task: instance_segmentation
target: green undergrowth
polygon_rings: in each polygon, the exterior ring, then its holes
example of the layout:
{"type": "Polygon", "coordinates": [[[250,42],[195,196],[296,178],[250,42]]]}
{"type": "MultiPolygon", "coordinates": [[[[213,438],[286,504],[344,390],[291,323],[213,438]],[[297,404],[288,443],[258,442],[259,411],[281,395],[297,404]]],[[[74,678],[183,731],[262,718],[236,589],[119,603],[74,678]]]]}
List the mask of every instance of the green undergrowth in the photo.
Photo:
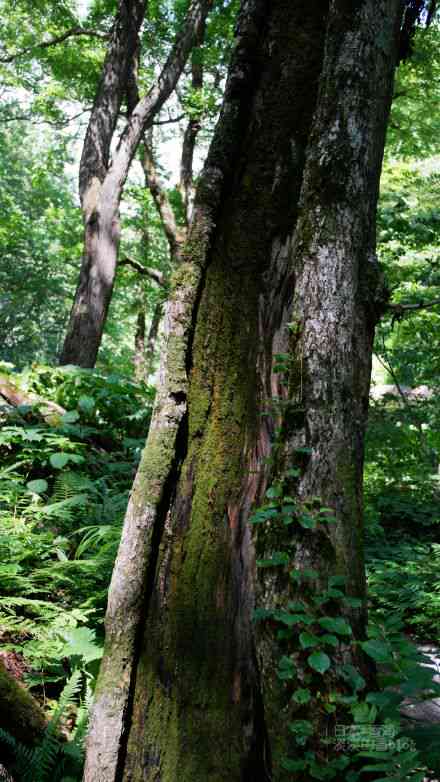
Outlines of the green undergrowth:
{"type": "MultiPolygon", "coordinates": [[[[344,576],[329,576],[324,587],[322,575],[311,568],[297,569],[293,566],[295,545],[290,545],[256,562],[259,569],[275,568],[281,574],[281,582],[292,583],[284,602],[273,608],[257,608],[253,617],[275,638],[279,651],[276,675],[281,684],[284,705],[283,712],[288,736],[285,755],[275,760],[293,782],[305,782],[311,779],[356,782],[366,779],[378,782],[423,782],[431,759],[416,748],[427,738],[426,732],[414,742],[415,734],[402,726],[398,708],[407,697],[440,697],[440,686],[433,681],[431,670],[421,665],[426,659],[405,635],[405,626],[401,613],[382,610],[380,606],[371,611],[366,640],[356,639],[349,616],[363,605],[361,601],[347,594],[344,576]]],[[[334,522],[332,512],[315,501],[307,506],[284,493],[282,480],[267,490],[265,503],[250,517],[253,525],[294,525],[316,534],[321,527],[334,522]]],[[[387,597],[395,610],[397,600],[391,592],[387,597]]]]}
{"type": "MultiPolygon", "coordinates": [[[[136,384],[123,377],[69,367],[55,369],[39,366],[18,374],[8,365],[1,370],[28,397],[32,394],[45,402],[15,407],[5,403],[0,409],[0,638],[1,652],[19,662],[26,685],[47,710],[53,705],[74,673],[81,672],[78,690],[83,698],[92,691],[102,650],[104,613],[108,586],[116,553],[129,492],[149,424],[153,395],[151,388],[136,384]],[[63,408],[48,424],[43,414],[44,406],[50,400],[63,408]]],[[[72,695],[78,710],[81,700],[72,695]]]]}

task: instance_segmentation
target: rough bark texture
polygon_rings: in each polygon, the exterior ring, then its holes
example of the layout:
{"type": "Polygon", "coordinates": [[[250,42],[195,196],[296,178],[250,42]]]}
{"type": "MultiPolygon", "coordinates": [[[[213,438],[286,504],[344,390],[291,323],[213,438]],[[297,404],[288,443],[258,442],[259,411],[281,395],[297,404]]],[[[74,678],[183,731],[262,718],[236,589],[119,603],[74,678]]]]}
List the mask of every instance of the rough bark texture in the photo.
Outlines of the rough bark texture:
{"type": "MultiPolygon", "coordinates": [[[[326,8],[318,2],[310,15],[301,4],[293,14],[290,3],[280,2],[270,9],[266,4],[246,3],[242,24],[249,24],[252,40],[240,48],[230,80],[223,119],[210,154],[235,174],[223,200],[200,301],[193,345],[188,424],[182,419],[177,458],[185,458],[176,498],[166,485],[175,451],[177,399],[183,416],[186,390],[186,351],[190,321],[168,328],[168,363],[176,373],[176,357],[184,361],[173,402],[169,378],[163,376],[151,433],[129,509],[109,603],[107,644],[122,649],[110,635],[118,628],[128,572],[148,595],[146,635],[130,642],[141,656],[136,673],[131,731],[124,766],[123,779],[199,780],[270,779],[267,746],[251,626],[253,558],[249,532],[240,505],[260,418],[256,397],[256,361],[260,295],[272,243],[284,238],[293,221],[300,188],[304,152],[314,107],[326,8]],[[134,551],[128,552],[136,526],[140,534],[139,548],[148,553],[145,541],[151,541],[149,574],[133,573],[134,551]],[[157,488],[162,507],[150,509],[157,488]],[[242,112],[238,128],[234,114],[238,105],[242,112]],[[299,35],[307,50],[293,46],[299,35]],[[166,405],[161,397],[168,384],[166,405]]],[[[101,682],[114,676],[116,651],[105,657],[101,682]]],[[[202,186],[197,199],[195,226],[200,226],[200,203],[205,197],[202,186]]],[[[189,241],[190,252],[199,251],[192,235],[189,241]]],[[[124,636],[127,640],[127,611],[124,607],[124,636]]],[[[175,317],[176,300],[167,309],[175,317]]],[[[213,170],[209,160],[205,184],[213,170]]],[[[125,647],[124,660],[131,654],[125,647]]]]}
{"type": "MultiPolygon", "coordinates": [[[[297,227],[287,246],[288,265],[294,277],[294,303],[284,311],[284,332],[278,331],[277,351],[291,354],[287,405],[284,409],[284,450],[278,458],[281,468],[294,465],[302,470],[300,480],[292,480],[290,491],[301,501],[332,508],[338,523],[318,526],[317,531],[292,532],[291,525],[280,535],[270,527],[259,531],[256,545],[260,556],[266,557],[275,550],[292,550],[292,564],[296,569],[311,568],[319,573],[317,589],[321,589],[330,575],[345,575],[349,594],[365,599],[362,515],[362,473],[374,327],[380,313],[382,286],[375,250],[375,221],[380,173],[396,57],[400,5],[398,0],[366,1],[354,3],[331,0],[317,110],[309,143],[297,227]],[[310,448],[309,457],[294,452],[296,447],[310,448]]],[[[271,634],[262,629],[258,641],[258,656],[264,685],[263,692],[272,747],[276,755],[288,755],[288,701],[283,702],[282,687],[274,675],[276,658],[271,634]]],[[[293,586],[268,569],[260,572],[258,594],[260,605],[273,608],[284,604],[293,586]]],[[[350,618],[358,637],[364,633],[365,609],[353,611],[350,618]]],[[[316,711],[309,717],[316,723],[316,711]]]]}
{"type": "MultiPolygon", "coordinates": [[[[107,149],[106,156],[95,154],[93,144],[90,153],[91,165],[96,166],[96,173],[83,175],[86,185],[82,185],[82,203],[85,227],[84,252],[80,275],[63,348],[60,363],[91,367],[95,365],[110,302],[115,278],[120,233],[119,206],[123,189],[131,163],[144,133],[175,88],[194,44],[198,39],[213,0],[191,0],[184,26],[176,41],[160,75],[148,93],[135,106],[114,152],[110,167],[107,166],[111,138],[109,125],[98,123],[94,129],[93,139],[97,138],[96,150],[107,149]]],[[[137,37],[126,72],[118,74],[118,80],[110,80],[109,89],[118,95],[125,94],[133,76],[132,59],[137,56],[137,37]]],[[[82,168],[88,171],[88,157],[83,162],[82,168]]]]}
{"type": "Polygon", "coordinates": [[[254,59],[258,56],[261,30],[267,5],[261,0],[249,0],[244,3],[237,46],[226,89],[226,96],[219,123],[207,160],[195,204],[195,217],[187,244],[184,261],[174,276],[172,291],[166,309],[164,332],[164,348],[159,376],[158,393],[147,443],[135,481],[124,525],[121,543],[111,583],[106,619],[106,643],[91,718],[84,779],[88,782],[111,782],[123,779],[127,748],[127,732],[130,726],[136,669],[143,646],[142,636],[155,575],[158,552],[177,469],[182,458],[182,446],[187,408],[188,377],[187,354],[192,332],[193,314],[222,196],[229,188],[241,150],[239,142],[247,126],[250,103],[255,89],[254,59]]]}
{"type": "MultiPolygon", "coordinates": [[[[297,491],[303,499],[313,492],[335,508],[339,522],[334,540],[326,540],[325,556],[319,556],[314,538],[295,539],[299,564],[310,560],[327,570],[347,566],[349,554],[355,557],[351,591],[362,591],[362,561],[359,546],[359,484],[370,346],[375,314],[374,291],[377,282],[375,266],[367,262],[374,245],[374,211],[393,65],[393,46],[398,0],[332,1],[327,37],[326,59],[304,187],[300,225],[292,252],[294,229],[323,56],[327,2],[245,0],[242,7],[237,48],[231,66],[223,110],[196,199],[194,221],[166,312],[165,347],[152,426],[131,497],[110,592],[106,624],[106,646],[93,713],[85,779],[133,782],[265,782],[283,779],[279,766],[271,773],[271,742],[279,755],[286,747],[276,739],[278,730],[285,734],[282,694],[273,679],[273,645],[266,637],[256,643],[251,619],[255,600],[254,546],[247,520],[250,507],[263,490],[262,461],[270,452],[274,425],[260,420],[264,399],[285,394],[273,369],[272,357],[290,343],[296,369],[291,376],[292,403],[306,409],[294,418],[290,441],[311,443],[312,453],[297,491]],[[326,341],[324,354],[313,329],[322,320],[336,344],[326,341]],[[352,205],[362,197],[367,201],[358,218],[352,205]],[[285,329],[292,317],[302,325],[298,332],[285,329]],[[336,496],[326,483],[334,479],[342,496],[336,496]],[[296,270],[299,286],[292,315],[296,270]],[[341,318],[342,338],[340,345],[336,317],[341,318]],[[350,394],[359,394],[361,401],[351,404],[350,394]],[[340,446],[349,447],[353,465],[340,446]],[[265,678],[262,690],[257,659],[265,678]],[[330,354],[340,352],[338,364],[330,354]]],[[[273,597],[277,584],[262,580],[258,591],[264,603],[273,597]]],[[[271,541],[256,542],[267,549],[271,541]]]]}
{"type": "Polygon", "coordinates": [[[365,590],[362,552],[362,495],[363,445],[367,413],[374,328],[380,314],[382,286],[380,271],[375,252],[376,234],[376,212],[386,127],[391,100],[398,39],[400,0],[371,0],[350,4],[342,0],[332,0],[327,34],[325,61],[316,115],[310,142],[292,259],[296,274],[296,289],[291,328],[294,365],[293,392],[304,411],[302,426],[311,454],[303,473],[298,490],[301,498],[320,497],[323,503],[332,507],[338,520],[331,537],[336,568],[348,578],[350,591],[361,596],[365,590]]]}

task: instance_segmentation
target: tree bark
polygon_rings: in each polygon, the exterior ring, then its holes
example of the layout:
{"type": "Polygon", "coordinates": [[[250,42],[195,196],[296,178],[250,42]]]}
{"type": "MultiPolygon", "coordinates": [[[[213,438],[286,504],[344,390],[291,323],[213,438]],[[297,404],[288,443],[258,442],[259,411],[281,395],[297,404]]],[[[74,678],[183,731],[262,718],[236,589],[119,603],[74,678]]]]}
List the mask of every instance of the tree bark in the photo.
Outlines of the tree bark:
{"type": "Polygon", "coordinates": [[[43,711],[33,696],[12,677],[5,667],[4,663],[0,659],[0,728],[9,733],[18,741],[27,745],[33,745],[41,738],[47,726],[47,721],[43,711]]]}
{"type": "Polygon", "coordinates": [[[376,266],[368,260],[374,248],[374,214],[393,68],[398,0],[332,1],[329,15],[327,2],[244,0],[222,112],[196,197],[194,218],[166,310],[165,343],[152,424],[131,497],[110,590],[106,622],[106,646],[93,709],[86,762],[86,782],[121,780],[125,782],[265,782],[284,779],[278,764],[272,769],[271,754],[285,751],[287,730],[282,688],[274,686],[273,640],[255,634],[252,616],[257,594],[263,606],[278,597],[279,583],[255,574],[255,549],[270,550],[271,540],[254,538],[248,523],[250,507],[260,498],[268,477],[264,462],[271,452],[275,421],[260,417],[269,398],[288,395],[273,367],[273,354],[290,350],[293,360],[289,391],[295,414],[285,421],[287,457],[294,446],[307,444],[313,449],[296,488],[299,502],[313,495],[332,505],[338,518],[335,537],[327,540],[323,556],[316,551],[324,536],[293,536],[298,567],[316,561],[323,574],[349,569],[351,593],[364,593],[359,504],[370,346],[377,309],[375,300],[376,266]],[[302,184],[300,222],[294,235],[302,184]],[[327,40],[318,104],[317,92],[327,40]],[[350,393],[357,395],[350,415],[350,393]],[[286,329],[291,319],[300,329],[286,329]]]}
{"type": "MultiPolygon", "coordinates": [[[[179,35],[159,77],[150,90],[135,107],[120,137],[109,167],[108,162],[117,111],[132,75],[132,62],[138,47],[137,35],[129,37],[125,28],[117,27],[104,68],[103,86],[98,96],[90,123],[80,174],[80,189],[85,228],[84,252],[79,281],[60,360],[60,364],[76,364],[83,367],[93,367],[96,361],[115,279],[120,232],[119,217],[119,204],[131,162],[143,135],[174,89],[214,0],[192,0],[183,29],[179,35]],[[126,69],[117,69],[114,60],[119,52],[126,69]],[[132,56],[124,58],[121,54],[128,45],[132,56]],[[112,76],[106,81],[107,71],[112,76]]],[[[120,12],[133,4],[127,0],[121,0],[120,12]]]]}
{"type": "MultiPolygon", "coordinates": [[[[198,135],[201,129],[201,116],[193,115],[189,120],[184,135],[181,158],[179,187],[183,201],[186,220],[187,225],[190,222],[194,192],[193,179],[193,165],[195,148],[198,135]]],[[[204,73],[203,63],[199,58],[201,53],[196,50],[193,53],[191,66],[192,86],[193,90],[201,90],[203,87],[204,73]]]]}
{"type": "Polygon", "coordinates": [[[290,4],[279,2],[272,7],[255,0],[244,4],[234,62],[231,69],[223,110],[196,199],[195,217],[185,253],[186,261],[178,272],[166,317],[166,357],[160,372],[158,397],[148,442],[132,495],[111,587],[106,622],[106,648],[92,720],[87,769],[105,766],[107,749],[100,740],[100,726],[109,724],[108,735],[116,735],[114,715],[126,708],[130,737],[122,761],[122,779],[139,779],[145,767],[149,768],[147,779],[185,780],[269,779],[269,764],[251,628],[253,560],[244,514],[236,520],[234,506],[240,495],[259,419],[255,394],[259,289],[272,242],[284,238],[295,217],[302,176],[304,153],[314,107],[322,53],[325,12],[320,2],[308,13],[304,2],[292,13],[290,4]],[[194,363],[189,395],[189,422],[186,417],[188,363],[194,363]],[[190,355],[194,308],[200,298],[196,330],[190,355]],[[169,573],[178,572],[187,551],[186,565],[177,582],[169,573]],[[148,611],[148,638],[142,639],[144,619],[148,611]],[[299,33],[306,49],[293,47],[299,33]],[[145,704],[145,688],[157,694],[145,704]],[[184,461],[176,499],[174,485],[184,461]],[[115,671],[123,671],[115,693],[115,671]],[[175,676],[179,658],[185,667],[175,676]],[[191,733],[202,739],[197,744],[189,739],[191,733]],[[285,99],[287,94],[298,96],[298,101],[285,99]],[[209,334],[217,335],[209,349],[209,334]],[[290,47],[285,46],[287,25],[290,47]],[[202,269],[209,264],[205,280],[202,269]]]}

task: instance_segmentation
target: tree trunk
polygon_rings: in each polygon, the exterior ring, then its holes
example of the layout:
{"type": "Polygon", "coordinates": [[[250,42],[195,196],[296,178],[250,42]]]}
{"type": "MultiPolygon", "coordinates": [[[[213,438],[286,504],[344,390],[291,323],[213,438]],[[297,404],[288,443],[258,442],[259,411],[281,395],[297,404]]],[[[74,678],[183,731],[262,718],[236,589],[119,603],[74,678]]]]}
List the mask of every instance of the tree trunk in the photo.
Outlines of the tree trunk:
{"type": "MultiPolygon", "coordinates": [[[[317,91],[323,60],[328,8],[326,2],[244,0],[222,112],[197,194],[192,227],[166,310],[165,345],[152,424],[131,497],[110,590],[106,622],[106,647],[96,693],[88,745],[85,781],[114,782],[266,782],[283,778],[278,764],[272,774],[271,743],[282,753],[287,742],[276,740],[277,731],[287,732],[282,689],[273,686],[273,642],[266,637],[256,637],[252,617],[256,596],[255,547],[271,550],[268,538],[254,541],[248,518],[250,507],[261,495],[268,476],[263,461],[270,455],[275,421],[261,417],[269,398],[287,396],[273,367],[273,355],[290,349],[299,372],[291,371],[290,390],[295,415],[288,417],[287,450],[305,442],[313,449],[296,488],[299,502],[313,494],[330,503],[338,517],[337,532],[319,557],[314,536],[293,537],[299,566],[316,560],[323,573],[347,569],[350,554],[351,592],[363,591],[362,545],[359,536],[359,499],[370,344],[375,315],[376,269],[365,262],[373,247],[374,214],[392,73],[398,0],[363,0],[354,4],[332,0],[328,23],[325,62],[316,114],[317,91]],[[310,131],[315,113],[313,141],[309,144],[298,237],[293,241],[310,131]],[[322,319],[332,338],[316,348],[313,329],[322,319]],[[359,214],[345,211],[361,197],[367,199],[359,214]],[[322,376],[316,372],[318,350],[322,350],[322,376]],[[355,394],[354,415],[349,416],[349,393],[355,394]],[[292,316],[300,329],[285,329],[292,316]],[[342,319],[340,343],[335,317],[342,319]],[[335,477],[337,493],[326,486],[335,477]],[[347,446],[354,465],[344,457],[347,446]]],[[[277,582],[261,577],[256,591],[263,605],[276,596],[277,582]]]]}
{"type": "Polygon", "coordinates": [[[145,308],[140,304],[140,308],[137,315],[136,324],[134,355],[133,361],[134,365],[134,376],[136,381],[139,382],[146,381],[146,367],[145,344],[146,321],[145,314],[145,308]]]}
{"type": "Polygon", "coordinates": [[[11,676],[0,659],[0,728],[9,733],[18,741],[27,745],[33,745],[41,738],[47,726],[47,722],[44,712],[32,695],[11,676]]]}
{"type": "Polygon", "coordinates": [[[145,355],[145,375],[147,380],[153,373],[155,368],[157,341],[161,319],[163,314],[163,301],[158,301],[154,307],[152,317],[148,334],[145,355]]]}
{"type": "MultiPolygon", "coordinates": [[[[120,232],[119,205],[131,162],[145,131],[151,126],[154,118],[174,90],[195,42],[198,38],[213,0],[191,0],[185,24],[177,39],[160,75],[147,94],[136,104],[121,135],[109,167],[108,163],[113,130],[102,121],[101,114],[105,117],[105,101],[101,91],[97,97],[90,122],[91,131],[86,136],[90,149],[85,150],[82,157],[80,180],[81,197],[85,228],[84,254],[76,293],[60,360],[60,364],[75,364],[87,368],[95,365],[110,302],[115,278],[120,232]]],[[[133,40],[133,28],[129,32],[117,26],[104,69],[108,66],[113,76],[108,85],[110,95],[116,94],[119,98],[111,101],[112,111],[126,93],[133,76],[132,62],[138,51],[137,31],[133,40]],[[115,69],[113,60],[125,45],[129,46],[132,52],[125,69],[115,69]]],[[[132,6],[131,0],[121,0],[120,10],[132,6]]]]}
{"type": "Polygon", "coordinates": [[[80,166],[79,189],[85,227],[84,252],[78,284],[60,360],[61,364],[77,364],[84,367],[94,367],[113,287],[119,238],[118,198],[115,205],[105,204],[98,208],[99,193],[108,172],[110,148],[120,109],[132,68],[133,59],[137,54],[139,46],[139,31],[143,21],[146,4],[145,0],[120,0],[99,86],[96,95],[84,142],[80,166]]]}
{"type": "Polygon", "coordinates": [[[185,262],[176,275],[165,321],[166,358],[161,367],[157,402],[147,445],[131,498],[110,593],[106,624],[106,652],[99,680],[89,742],[86,780],[95,780],[96,769],[110,767],[117,752],[124,779],[141,779],[141,767],[151,767],[148,780],[160,773],[163,780],[213,779],[268,779],[268,760],[251,629],[252,591],[252,554],[244,517],[235,520],[233,508],[240,495],[259,420],[255,390],[259,292],[271,244],[284,239],[295,218],[306,143],[314,108],[326,13],[320,2],[310,13],[304,1],[293,12],[289,3],[245,2],[223,110],[196,199],[195,218],[186,248],[185,262]],[[189,395],[189,422],[186,416],[188,362],[194,364],[189,395]],[[148,679],[157,694],[148,705],[143,701],[148,679]],[[148,611],[148,638],[154,639],[154,650],[143,636],[143,618],[148,611]],[[191,345],[192,323],[200,296],[196,332],[191,345]],[[182,555],[186,565],[177,582],[168,573],[180,570],[182,555]],[[184,464],[176,498],[175,483],[183,460],[184,464]],[[177,659],[185,660],[181,675],[176,676],[177,659]],[[131,720],[128,750],[122,745],[131,720]],[[121,738],[119,747],[110,746],[110,737],[121,738]],[[200,736],[198,744],[190,740],[190,734],[200,736]],[[293,46],[299,35],[303,47],[293,46]]]}

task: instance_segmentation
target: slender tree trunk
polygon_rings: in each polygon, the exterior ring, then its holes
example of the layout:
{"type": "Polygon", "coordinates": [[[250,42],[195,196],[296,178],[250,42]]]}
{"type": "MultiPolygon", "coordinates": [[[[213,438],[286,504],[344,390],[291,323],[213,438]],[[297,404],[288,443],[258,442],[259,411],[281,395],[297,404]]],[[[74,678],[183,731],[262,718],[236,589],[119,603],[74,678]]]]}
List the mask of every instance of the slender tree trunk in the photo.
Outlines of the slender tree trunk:
{"type": "MultiPolygon", "coordinates": [[[[182,196],[187,224],[190,222],[194,193],[193,178],[193,169],[194,155],[197,137],[201,129],[201,116],[193,115],[189,120],[185,131],[182,148],[179,188],[182,196]]],[[[204,72],[203,63],[201,60],[201,53],[196,49],[193,53],[191,66],[192,80],[192,87],[195,91],[203,89],[204,72]]]]}
{"type": "Polygon", "coordinates": [[[109,209],[110,204],[99,204],[99,195],[109,167],[110,148],[120,110],[139,45],[139,31],[143,21],[146,7],[146,0],[120,0],[102,73],[85,138],[80,165],[79,188],[85,228],[84,251],[80,275],[60,360],[60,364],[76,364],[86,367],[94,366],[112,292],[116,264],[120,230],[118,208],[118,201],[109,209]]]}
{"type": "Polygon", "coordinates": [[[129,504],[111,587],[106,622],[106,645],[92,716],[85,773],[86,782],[194,782],[265,782],[284,778],[278,766],[271,772],[271,743],[280,754],[286,747],[283,691],[273,685],[273,650],[270,639],[255,636],[252,614],[257,594],[263,606],[280,597],[275,580],[261,577],[256,586],[255,547],[268,551],[274,541],[254,539],[247,521],[251,505],[260,497],[266,480],[263,461],[270,454],[274,422],[260,417],[268,396],[287,396],[273,370],[273,353],[291,351],[297,371],[291,372],[290,391],[296,415],[288,417],[287,450],[305,442],[313,449],[296,489],[300,502],[314,495],[331,504],[339,521],[334,539],[292,536],[298,566],[316,562],[323,573],[347,570],[350,555],[351,592],[363,594],[362,546],[359,536],[360,472],[371,337],[376,315],[376,266],[367,262],[373,249],[374,213],[392,75],[398,0],[331,1],[318,109],[317,90],[322,67],[328,9],[327,2],[244,0],[223,108],[196,198],[194,219],[166,311],[164,351],[152,424],[129,504]],[[333,341],[312,331],[322,321],[333,341]],[[294,233],[302,184],[301,216],[295,241],[294,233]],[[352,206],[365,197],[359,217],[352,206]],[[317,372],[317,354],[321,356],[323,377],[317,372]],[[299,323],[298,329],[286,330],[287,322],[299,323]],[[349,394],[356,395],[351,418],[349,394]],[[336,318],[342,318],[340,344],[336,318]],[[325,539],[324,556],[316,547],[325,539]],[[327,483],[336,480],[337,494],[327,483]],[[308,144],[314,114],[313,140],[308,144]],[[307,150],[306,180],[302,183],[307,150]]]}
{"type": "MultiPolygon", "coordinates": [[[[179,35],[159,77],[146,96],[140,100],[131,113],[130,118],[120,137],[110,165],[108,165],[113,124],[102,134],[102,116],[106,117],[105,104],[99,112],[102,102],[99,95],[92,115],[89,141],[93,152],[85,151],[83,155],[80,180],[81,196],[85,227],[84,253],[78,285],[60,360],[61,364],[75,364],[85,367],[93,367],[96,361],[115,279],[120,231],[119,216],[119,205],[131,162],[145,131],[151,126],[154,118],[174,90],[195,42],[198,38],[213,0],[191,0],[184,27],[179,35]],[[94,150],[94,144],[99,150],[99,156],[94,150]],[[98,122],[92,121],[97,112],[98,122]]],[[[119,99],[112,101],[112,111],[130,86],[133,74],[133,58],[137,56],[138,46],[137,33],[134,40],[116,27],[116,43],[110,50],[104,69],[110,63],[109,69],[113,76],[108,85],[111,96],[113,90],[119,99]],[[113,58],[131,41],[131,54],[124,69],[114,70],[113,58]]],[[[121,0],[121,9],[132,5],[128,0],[121,0]]]]}
{"type": "Polygon", "coordinates": [[[137,315],[136,324],[134,352],[134,377],[137,382],[146,381],[146,366],[145,343],[146,324],[145,309],[141,303],[140,308],[137,315]]]}
{"type": "Polygon", "coordinates": [[[157,346],[157,341],[161,319],[163,314],[163,301],[158,301],[154,307],[146,344],[145,357],[145,376],[147,379],[154,373],[155,365],[157,346]]]}

